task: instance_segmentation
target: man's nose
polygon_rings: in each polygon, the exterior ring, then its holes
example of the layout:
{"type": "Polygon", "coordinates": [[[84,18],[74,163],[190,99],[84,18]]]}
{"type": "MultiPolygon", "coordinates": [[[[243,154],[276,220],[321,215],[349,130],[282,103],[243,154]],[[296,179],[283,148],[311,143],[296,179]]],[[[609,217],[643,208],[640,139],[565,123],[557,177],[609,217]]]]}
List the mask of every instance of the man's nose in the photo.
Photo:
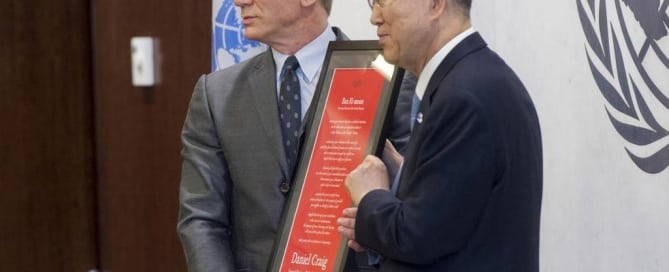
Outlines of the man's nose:
{"type": "Polygon", "coordinates": [[[252,4],[253,0],[234,0],[234,5],[240,7],[247,6],[251,4],[252,4]]]}
{"type": "Polygon", "coordinates": [[[370,17],[370,23],[373,25],[378,26],[382,24],[383,22],[380,9],[381,8],[376,5],[373,5],[372,7],[372,11],[370,17]]]}

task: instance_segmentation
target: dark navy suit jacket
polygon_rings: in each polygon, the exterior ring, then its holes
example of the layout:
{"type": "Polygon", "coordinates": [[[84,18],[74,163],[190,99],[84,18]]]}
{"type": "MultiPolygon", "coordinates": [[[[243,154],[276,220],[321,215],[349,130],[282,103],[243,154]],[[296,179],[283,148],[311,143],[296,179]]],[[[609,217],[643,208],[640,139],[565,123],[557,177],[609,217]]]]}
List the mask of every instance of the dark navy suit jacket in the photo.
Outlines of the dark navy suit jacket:
{"type": "Polygon", "coordinates": [[[475,33],[466,38],[447,55],[430,80],[419,110],[423,115],[422,122],[416,123],[408,146],[397,195],[383,190],[375,190],[366,195],[359,204],[355,229],[357,242],[385,256],[379,271],[408,271],[527,272],[539,270],[539,234],[542,188],[542,146],[538,118],[530,96],[517,76],[501,58],[489,49],[479,34],[475,33]]]}

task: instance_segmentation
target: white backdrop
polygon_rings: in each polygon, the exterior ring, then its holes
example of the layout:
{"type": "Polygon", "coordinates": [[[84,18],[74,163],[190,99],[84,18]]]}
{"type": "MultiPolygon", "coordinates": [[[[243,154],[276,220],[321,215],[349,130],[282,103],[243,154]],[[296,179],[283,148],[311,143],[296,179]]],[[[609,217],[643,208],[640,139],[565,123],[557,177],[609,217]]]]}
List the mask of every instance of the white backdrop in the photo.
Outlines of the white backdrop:
{"type": "MultiPolygon", "coordinates": [[[[669,168],[657,174],[648,174],[635,165],[624,150],[628,144],[614,128],[606,113],[607,103],[595,82],[586,57],[587,43],[579,16],[576,0],[507,0],[481,1],[473,0],[472,19],[474,26],[484,37],[492,49],[498,52],[516,71],[531,93],[540,117],[544,146],[544,190],[541,239],[541,268],[545,272],[585,271],[669,271],[669,168]]],[[[352,39],[375,39],[375,30],[368,22],[370,11],[365,0],[335,0],[330,23],[340,26],[352,39]]],[[[661,75],[654,78],[665,95],[669,95],[669,70],[659,69],[661,75]]],[[[655,118],[666,120],[669,116],[666,108],[654,107],[655,118]]],[[[660,44],[662,51],[669,53],[669,38],[664,37],[660,44]]],[[[606,0],[608,5],[620,0],[606,0]]]]}

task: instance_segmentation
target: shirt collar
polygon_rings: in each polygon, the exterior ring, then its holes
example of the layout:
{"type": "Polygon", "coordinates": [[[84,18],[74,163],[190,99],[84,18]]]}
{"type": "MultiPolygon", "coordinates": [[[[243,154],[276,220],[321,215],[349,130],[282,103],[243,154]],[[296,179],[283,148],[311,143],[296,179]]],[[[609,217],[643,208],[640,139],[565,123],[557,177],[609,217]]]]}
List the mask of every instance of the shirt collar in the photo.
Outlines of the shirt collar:
{"type": "MultiPolygon", "coordinates": [[[[305,76],[304,80],[309,83],[316,79],[323,63],[329,42],[336,40],[336,35],[329,24],[324,31],[316,38],[295,53],[295,55],[300,65],[300,68],[305,76]]],[[[280,77],[284,63],[289,56],[272,49],[273,56],[276,67],[277,75],[278,80],[280,77]]]]}
{"type": "Polygon", "coordinates": [[[415,92],[421,101],[426,90],[428,84],[432,76],[442,61],[459,43],[472,34],[477,32],[471,27],[456,36],[444,45],[428,62],[425,66],[420,75],[417,82],[415,92]]]}

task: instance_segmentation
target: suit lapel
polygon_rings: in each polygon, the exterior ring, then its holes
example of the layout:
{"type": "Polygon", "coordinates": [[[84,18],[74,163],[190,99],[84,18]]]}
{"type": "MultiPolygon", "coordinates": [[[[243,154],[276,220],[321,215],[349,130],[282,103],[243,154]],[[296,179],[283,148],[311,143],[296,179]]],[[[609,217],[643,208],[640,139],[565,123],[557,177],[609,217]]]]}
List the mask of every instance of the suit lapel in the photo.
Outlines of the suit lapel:
{"type": "MultiPolygon", "coordinates": [[[[262,54],[263,54],[253,66],[254,73],[247,77],[251,92],[253,96],[254,107],[258,114],[260,119],[260,125],[262,125],[266,133],[267,140],[272,148],[271,153],[275,156],[281,167],[284,176],[287,180],[291,178],[287,163],[282,141],[277,103],[276,84],[276,70],[270,48],[262,54]],[[266,105],[274,105],[273,107],[266,105]]],[[[300,142],[302,142],[303,135],[308,128],[306,122],[309,118],[305,118],[313,111],[314,103],[310,104],[299,132],[300,142]]],[[[348,40],[348,37],[339,29],[333,26],[333,30],[338,40],[348,40]]],[[[318,98],[315,93],[312,102],[318,98]]]]}
{"type": "MultiPolygon", "coordinates": [[[[446,57],[441,63],[429,81],[424,97],[428,98],[428,102],[441,82],[459,61],[471,53],[487,46],[485,42],[482,38],[479,33],[473,33],[457,45],[446,57]]],[[[421,107],[421,112],[424,112],[422,106],[421,107]]]]}
{"type": "Polygon", "coordinates": [[[254,73],[248,76],[248,83],[251,87],[249,91],[253,94],[254,107],[258,114],[260,120],[260,124],[265,130],[267,140],[271,149],[271,154],[276,158],[279,163],[285,178],[287,179],[289,174],[285,153],[282,142],[282,135],[280,129],[278,108],[277,106],[276,81],[275,82],[276,73],[272,56],[270,49],[262,53],[263,54],[259,61],[253,65],[254,73]]]}
{"type": "MultiPolygon", "coordinates": [[[[485,42],[478,33],[474,33],[466,38],[461,42],[446,56],[430,79],[427,86],[426,91],[420,104],[418,114],[421,116],[428,111],[432,102],[432,98],[441,83],[450,71],[454,68],[457,63],[468,55],[487,46],[485,42]]],[[[418,147],[423,143],[414,139],[414,137],[420,137],[415,133],[420,130],[421,122],[415,122],[410,141],[411,145],[408,150],[407,157],[415,157],[418,147]]],[[[410,164],[405,164],[405,169],[402,173],[401,179],[406,180],[410,178],[416,169],[416,159],[410,160],[410,164]]],[[[400,182],[398,192],[402,194],[407,185],[400,182]]]]}

